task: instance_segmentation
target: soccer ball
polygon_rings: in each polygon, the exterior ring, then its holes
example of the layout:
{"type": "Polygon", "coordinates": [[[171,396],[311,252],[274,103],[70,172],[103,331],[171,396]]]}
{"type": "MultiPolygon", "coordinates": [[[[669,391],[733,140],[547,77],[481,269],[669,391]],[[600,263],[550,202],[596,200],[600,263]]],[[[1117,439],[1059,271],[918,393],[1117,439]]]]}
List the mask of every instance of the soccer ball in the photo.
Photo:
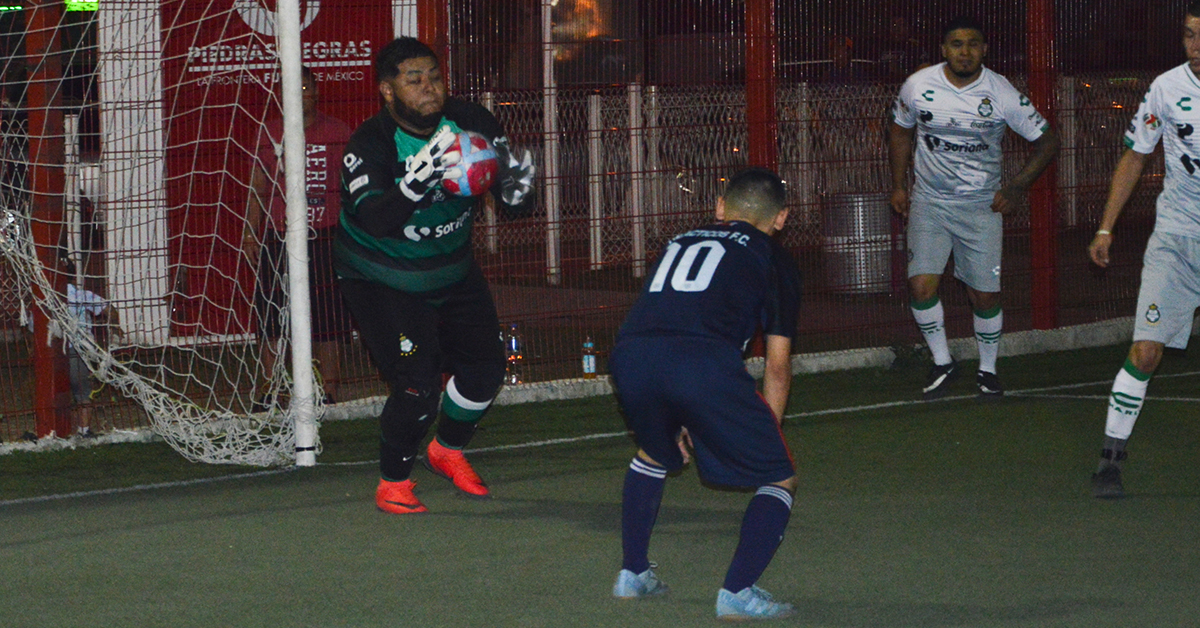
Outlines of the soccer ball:
{"type": "Polygon", "coordinates": [[[442,179],[442,187],[450,194],[465,197],[475,196],[488,191],[496,179],[498,171],[498,164],[496,151],[489,141],[481,134],[471,131],[464,131],[457,134],[455,142],[448,148],[447,152],[458,151],[462,154],[458,164],[447,171],[447,176],[442,179]]]}

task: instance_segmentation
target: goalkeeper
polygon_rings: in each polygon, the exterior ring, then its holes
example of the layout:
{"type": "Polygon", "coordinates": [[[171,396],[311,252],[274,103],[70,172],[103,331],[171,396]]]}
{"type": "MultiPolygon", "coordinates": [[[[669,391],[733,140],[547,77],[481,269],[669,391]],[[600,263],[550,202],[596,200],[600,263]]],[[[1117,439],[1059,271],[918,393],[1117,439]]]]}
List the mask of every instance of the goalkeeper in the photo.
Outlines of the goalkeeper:
{"type": "Polygon", "coordinates": [[[340,286],[373,361],[391,389],[381,415],[380,479],[375,502],[382,511],[399,514],[425,512],[425,506],[415,497],[410,476],[420,445],[437,416],[438,428],[426,451],[425,465],[469,496],[486,497],[490,491],[462,454],[503,381],[505,359],[496,309],[485,279],[471,249],[471,229],[479,198],[450,195],[441,185],[442,179],[460,175],[460,152],[452,148],[458,131],[474,131],[488,138],[496,150],[500,174],[490,191],[509,215],[524,213],[530,206],[534,166],[527,150],[520,161],[511,155],[503,128],[485,108],[447,96],[438,59],[430,48],[414,38],[402,37],[382,47],[375,61],[376,79],[385,106],[351,135],[342,163],[342,212],[334,247],[334,263],[340,286]],[[442,393],[442,373],[450,374],[442,393]]]}

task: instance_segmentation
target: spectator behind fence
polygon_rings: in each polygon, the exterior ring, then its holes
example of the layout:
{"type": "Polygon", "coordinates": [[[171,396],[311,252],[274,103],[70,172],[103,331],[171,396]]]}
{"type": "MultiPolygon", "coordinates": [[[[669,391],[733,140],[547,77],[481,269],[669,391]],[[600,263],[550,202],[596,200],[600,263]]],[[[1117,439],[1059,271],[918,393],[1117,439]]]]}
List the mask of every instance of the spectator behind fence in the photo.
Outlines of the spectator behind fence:
{"type": "MultiPolygon", "coordinates": [[[[62,255],[59,259],[59,271],[67,276],[66,296],[68,312],[84,334],[97,341],[97,325],[116,325],[116,314],[102,296],[78,286],[76,276],[77,268],[69,258],[62,255]]],[[[71,412],[73,421],[77,426],[78,437],[91,438],[97,434],[92,428],[92,398],[95,382],[91,369],[81,356],[76,345],[64,338],[64,349],[67,353],[69,381],[73,402],[71,412]]],[[[33,322],[31,317],[29,324],[31,331],[33,322]]]]}
{"type": "Polygon", "coordinates": [[[849,84],[858,83],[864,81],[868,78],[867,74],[861,66],[853,62],[853,56],[854,42],[850,37],[840,35],[830,38],[829,45],[830,64],[823,73],[821,79],[824,83],[849,84]]]}
{"type": "MultiPolygon", "coordinates": [[[[325,394],[324,403],[335,403],[340,391],[341,369],[340,344],[350,337],[352,326],[334,275],[332,253],[334,235],[341,208],[339,180],[343,150],[351,132],[349,125],[318,110],[318,85],[310,69],[305,66],[302,70],[302,94],[305,135],[305,179],[309,233],[308,246],[309,288],[313,355],[325,394]]],[[[259,348],[262,371],[270,376],[278,358],[278,343],[282,333],[281,317],[288,315],[284,297],[287,278],[286,233],[286,201],[284,191],[283,119],[275,119],[268,122],[258,141],[242,247],[248,260],[257,265],[254,309],[259,328],[259,348]]],[[[267,390],[255,390],[252,412],[266,411],[272,403],[267,390]]]]}
{"type": "Polygon", "coordinates": [[[878,60],[878,70],[882,79],[887,82],[901,82],[912,73],[929,66],[934,60],[927,49],[914,34],[910,21],[904,16],[894,16],[890,23],[888,34],[878,60]]]}

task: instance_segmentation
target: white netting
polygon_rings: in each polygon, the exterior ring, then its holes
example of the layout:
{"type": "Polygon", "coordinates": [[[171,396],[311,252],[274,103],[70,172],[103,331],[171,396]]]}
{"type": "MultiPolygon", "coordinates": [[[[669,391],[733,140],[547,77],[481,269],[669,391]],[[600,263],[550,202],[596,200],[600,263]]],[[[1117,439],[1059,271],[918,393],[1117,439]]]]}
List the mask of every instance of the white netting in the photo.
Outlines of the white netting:
{"type": "MultiPolygon", "coordinates": [[[[246,219],[252,168],[263,163],[255,144],[269,119],[280,118],[274,4],[243,0],[167,2],[107,1],[94,12],[64,12],[60,2],[5,13],[8,31],[25,35],[5,42],[3,79],[4,102],[0,244],[24,293],[45,295],[36,303],[100,381],[139,401],[157,432],[190,461],[260,465],[285,464],[295,458],[295,420],[288,366],[289,308],[253,308],[257,255],[244,253],[246,233],[264,247],[273,232],[251,225],[246,219]],[[107,321],[81,317],[64,295],[67,281],[103,297],[112,313],[107,321]],[[267,317],[277,317],[283,333],[271,360],[264,360],[258,333],[267,317]],[[47,271],[42,261],[66,256],[75,264],[73,277],[47,271]]],[[[369,74],[370,40],[306,44],[305,54],[358,79],[369,74]]],[[[300,2],[302,25],[310,25],[320,10],[320,2],[300,2]]],[[[318,419],[322,388],[314,381],[318,419]]],[[[282,176],[272,193],[282,194],[282,176]]]]}

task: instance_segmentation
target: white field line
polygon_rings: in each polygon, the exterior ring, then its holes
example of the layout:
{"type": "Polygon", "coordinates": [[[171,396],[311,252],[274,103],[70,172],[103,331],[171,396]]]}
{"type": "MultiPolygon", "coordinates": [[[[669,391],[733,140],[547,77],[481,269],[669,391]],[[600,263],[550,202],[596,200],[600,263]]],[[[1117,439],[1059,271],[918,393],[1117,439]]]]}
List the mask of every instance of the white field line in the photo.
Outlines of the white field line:
{"type": "MultiPolygon", "coordinates": [[[[1111,397],[1107,395],[1078,395],[1039,393],[1033,394],[1021,394],[1022,397],[1054,399],[1089,400],[1107,400],[1111,397]]],[[[1200,398],[1174,397],[1149,396],[1145,401],[1156,401],[1194,403],[1200,403],[1200,398]]]]}
{"type": "Polygon", "coordinates": [[[232,480],[278,475],[295,471],[300,467],[289,467],[280,469],[274,469],[209,478],[172,482],[157,483],[127,487],[76,492],[61,494],[0,501],[0,508],[11,505],[41,503],[65,499],[82,498],[106,495],[146,491],[158,489],[193,486],[232,480]]]}
{"type": "MultiPolygon", "coordinates": [[[[977,395],[955,395],[928,401],[915,399],[864,405],[860,406],[851,406],[791,414],[785,416],[786,419],[814,417],[897,407],[903,407],[931,403],[975,399],[977,395]]],[[[1097,381],[1009,391],[1005,395],[1037,397],[1042,393],[1103,385],[1111,385],[1112,380],[1097,381]]],[[[1200,371],[1193,371],[1184,373],[1156,375],[1154,379],[1165,379],[1200,375],[1200,371]]],[[[1151,396],[1147,400],[1166,400],[1189,401],[1183,398],[1162,398],[1151,396]]],[[[1093,398],[1089,396],[1061,395],[1049,395],[1057,397],[1066,397],[1084,399],[1093,398]]],[[[1109,399],[1107,395],[1100,397],[1094,397],[1100,399],[1109,399]]]]}
{"type": "MultiPolygon", "coordinates": [[[[285,468],[194,480],[151,484],[120,488],[98,490],[0,501],[0,508],[13,505],[41,503],[59,500],[207,484],[224,481],[277,475],[294,471],[296,467],[285,468]]],[[[886,408],[912,406],[929,403],[975,399],[975,395],[956,395],[931,401],[917,400],[906,400],[797,413],[786,415],[785,419],[792,419],[867,411],[886,408]]],[[[484,453],[543,447],[628,436],[628,432],[620,431],[488,447],[468,449],[468,453],[484,453]]],[[[1040,394],[1055,391],[1110,384],[1111,380],[1098,381],[1010,391],[1005,394],[1013,396],[1046,397],[1080,399],[1108,399],[1108,396],[1040,394]]],[[[356,466],[377,464],[378,460],[335,463],[321,463],[321,466],[356,466]]],[[[1185,373],[1158,375],[1155,379],[1165,379],[1200,375],[1200,370],[1185,373]]],[[[1200,402],[1200,399],[1149,397],[1154,400],[1169,401],[1200,402]]]]}

